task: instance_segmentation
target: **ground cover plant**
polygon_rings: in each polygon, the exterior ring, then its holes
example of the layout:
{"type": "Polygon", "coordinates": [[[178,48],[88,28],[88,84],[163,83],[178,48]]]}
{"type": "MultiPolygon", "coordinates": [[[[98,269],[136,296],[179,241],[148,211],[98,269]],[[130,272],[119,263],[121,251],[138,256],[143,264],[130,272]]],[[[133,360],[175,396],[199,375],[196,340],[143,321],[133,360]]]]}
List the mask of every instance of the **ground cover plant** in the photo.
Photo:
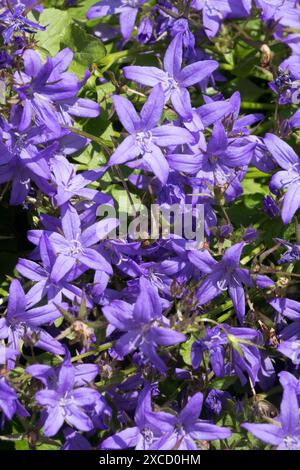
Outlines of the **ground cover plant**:
{"type": "Polygon", "coordinates": [[[296,0],[102,0],[96,3],[92,0],[0,0],[0,426],[0,449],[69,450],[110,449],[177,450],[250,450],[263,449],[300,450],[299,398],[300,394],[300,225],[298,210],[300,206],[300,2],[296,0]],[[149,229],[153,207],[161,213],[154,231],[149,229]]]}

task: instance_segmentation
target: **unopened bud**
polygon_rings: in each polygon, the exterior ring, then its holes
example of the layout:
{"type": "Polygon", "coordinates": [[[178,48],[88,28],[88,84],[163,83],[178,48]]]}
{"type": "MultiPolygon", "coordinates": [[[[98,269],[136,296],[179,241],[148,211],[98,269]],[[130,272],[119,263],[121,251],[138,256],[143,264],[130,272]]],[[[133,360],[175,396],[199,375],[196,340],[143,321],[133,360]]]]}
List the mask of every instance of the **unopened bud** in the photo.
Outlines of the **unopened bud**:
{"type": "Polygon", "coordinates": [[[261,418],[275,418],[278,414],[278,412],[275,406],[271,403],[266,400],[260,400],[258,397],[258,400],[254,403],[253,408],[254,413],[260,417],[261,418]]]}
{"type": "Polygon", "coordinates": [[[28,444],[31,450],[34,450],[36,446],[36,444],[38,440],[38,432],[36,431],[31,431],[27,436],[28,444]]]}
{"type": "Polygon", "coordinates": [[[263,44],[260,49],[261,53],[262,53],[261,62],[262,67],[265,67],[269,65],[272,60],[273,56],[273,54],[271,50],[267,44],[263,44]]]}

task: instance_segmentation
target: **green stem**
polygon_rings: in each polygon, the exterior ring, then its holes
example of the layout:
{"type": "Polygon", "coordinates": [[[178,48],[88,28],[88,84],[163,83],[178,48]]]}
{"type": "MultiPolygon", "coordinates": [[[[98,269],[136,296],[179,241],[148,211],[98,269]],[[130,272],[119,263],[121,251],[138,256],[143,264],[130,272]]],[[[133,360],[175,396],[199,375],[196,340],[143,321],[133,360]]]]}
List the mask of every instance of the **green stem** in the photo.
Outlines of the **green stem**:
{"type": "Polygon", "coordinates": [[[104,343],[106,344],[100,346],[96,349],[92,351],[89,351],[87,352],[74,357],[71,360],[71,362],[76,362],[87,357],[94,355],[96,355],[101,352],[105,351],[109,349],[113,346],[113,343],[111,342],[107,343],[104,343]]]}
{"type": "Polygon", "coordinates": [[[295,216],[295,229],[296,241],[299,246],[300,244],[300,227],[299,222],[297,216],[295,216]]]}
{"type": "Polygon", "coordinates": [[[104,147],[108,147],[109,142],[106,141],[100,137],[97,137],[85,131],[78,129],[74,127],[66,126],[62,126],[62,127],[67,129],[74,133],[93,141],[104,147]]]}
{"type": "Polygon", "coordinates": [[[276,105],[272,103],[255,103],[244,101],[243,101],[241,105],[241,109],[263,110],[274,110],[276,107],[276,105]]]}

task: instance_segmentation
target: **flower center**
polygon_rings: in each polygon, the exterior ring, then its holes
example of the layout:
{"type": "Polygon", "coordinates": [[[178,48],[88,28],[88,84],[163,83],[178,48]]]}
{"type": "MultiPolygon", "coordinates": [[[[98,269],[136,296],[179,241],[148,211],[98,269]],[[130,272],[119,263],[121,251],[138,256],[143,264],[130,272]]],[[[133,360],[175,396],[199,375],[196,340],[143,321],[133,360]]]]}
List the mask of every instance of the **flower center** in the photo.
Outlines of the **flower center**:
{"type": "Polygon", "coordinates": [[[26,186],[27,185],[30,183],[30,178],[26,178],[28,179],[20,179],[20,182],[21,184],[26,186]]]}
{"type": "Polygon", "coordinates": [[[148,444],[151,444],[153,441],[154,435],[151,429],[146,427],[141,432],[142,435],[145,440],[148,444]]]}
{"type": "Polygon", "coordinates": [[[26,331],[26,324],[25,322],[21,322],[16,318],[12,317],[9,321],[10,326],[13,332],[17,334],[21,337],[24,336],[24,335],[26,331]]]}
{"type": "Polygon", "coordinates": [[[291,184],[299,181],[300,179],[300,170],[299,163],[295,163],[294,165],[290,165],[292,166],[286,171],[286,175],[280,180],[282,187],[283,188],[290,185],[291,184]]]}
{"type": "Polygon", "coordinates": [[[121,4],[125,6],[128,6],[134,8],[138,7],[139,3],[139,0],[121,0],[121,4]]]}
{"type": "Polygon", "coordinates": [[[63,397],[62,397],[59,399],[58,404],[59,407],[63,408],[63,414],[65,415],[67,414],[67,410],[65,410],[65,408],[73,404],[74,404],[74,399],[72,395],[67,392],[66,393],[63,397]]]}
{"type": "MultiPolygon", "coordinates": [[[[206,348],[210,350],[211,349],[222,345],[223,343],[224,345],[224,332],[223,334],[220,330],[219,332],[215,333],[209,338],[203,342],[205,344],[206,348]]],[[[225,341],[226,343],[226,338],[225,341]]]]}
{"type": "Polygon", "coordinates": [[[300,448],[300,439],[294,436],[291,436],[289,435],[284,438],[284,443],[287,449],[292,450],[299,450],[300,448]]]}
{"type": "Polygon", "coordinates": [[[280,91],[285,88],[290,87],[292,84],[292,80],[291,75],[289,71],[285,71],[279,70],[279,74],[277,78],[275,80],[275,84],[280,91]]]}
{"type": "Polygon", "coordinates": [[[218,156],[214,155],[210,155],[208,158],[208,160],[211,165],[215,165],[218,161],[218,156]]]}
{"type": "Polygon", "coordinates": [[[298,246],[293,246],[291,250],[288,253],[291,258],[291,259],[295,260],[299,260],[300,255],[300,251],[298,246]]]}
{"type": "Polygon", "coordinates": [[[137,144],[142,151],[145,152],[149,152],[150,145],[152,141],[152,133],[149,131],[145,131],[147,132],[138,132],[136,135],[136,140],[137,144]]]}
{"type": "Polygon", "coordinates": [[[179,85],[177,81],[173,78],[175,77],[170,76],[168,72],[167,71],[164,79],[162,83],[162,86],[163,90],[167,95],[171,93],[173,90],[178,89],[179,85]]]}
{"type": "Polygon", "coordinates": [[[81,242],[77,239],[70,241],[70,247],[68,251],[68,252],[72,257],[72,255],[76,255],[80,254],[83,250],[83,248],[81,242]]]}
{"type": "Polygon", "coordinates": [[[23,26],[24,26],[24,22],[21,19],[17,18],[13,20],[12,21],[12,26],[15,31],[19,31],[22,30],[23,26]]]}
{"type": "Polygon", "coordinates": [[[12,151],[14,155],[14,156],[18,156],[23,149],[24,149],[27,136],[28,135],[24,134],[20,135],[19,133],[15,133],[14,135],[16,139],[13,146],[12,151]]]}
{"type": "Polygon", "coordinates": [[[228,282],[226,278],[225,278],[223,279],[222,279],[218,281],[217,282],[217,286],[221,291],[225,291],[227,290],[227,286],[228,282]]]}
{"type": "Polygon", "coordinates": [[[206,10],[207,10],[210,15],[214,15],[221,16],[221,11],[215,7],[215,6],[211,4],[211,0],[206,0],[205,3],[206,10]]]}

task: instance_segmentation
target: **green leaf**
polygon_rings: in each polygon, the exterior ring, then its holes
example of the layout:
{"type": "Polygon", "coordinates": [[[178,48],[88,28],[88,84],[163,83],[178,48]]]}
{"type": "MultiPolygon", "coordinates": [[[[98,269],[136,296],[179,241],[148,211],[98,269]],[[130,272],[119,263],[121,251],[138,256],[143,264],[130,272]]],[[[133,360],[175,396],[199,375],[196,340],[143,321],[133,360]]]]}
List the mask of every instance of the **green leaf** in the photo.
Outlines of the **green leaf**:
{"type": "Polygon", "coordinates": [[[180,354],[183,360],[187,365],[191,365],[191,350],[192,346],[195,341],[195,339],[192,335],[189,340],[182,344],[180,348],[180,354]]]}
{"type": "Polygon", "coordinates": [[[268,186],[254,181],[253,180],[245,179],[242,184],[243,185],[244,193],[245,195],[249,195],[260,194],[264,195],[268,194],[268,186]]]}
{"type": "Polygon", "coordinates": [[[105,47],[100,40],[88,34],[82,26],[74,22],[66,29],[61,41],[61,47],[70,47],[74,54],[74,57],[69,70],[80,76],[83,76],[86,70],[90,68],[94,64],[99,65],[106,53],[105,47]]]}
{"type": "Polygon", "coordinates": [[[228,337],[228,342],[238,353],[242,358],[244,355],[242,350],[240,346],[239,345],[239,339],[234,336],[235,335],[229,334],[228,333],[227,339],[228,337]]]}
{"type": "Polygon", "coordinates": [[[15,442],[15,450],[29,450],[29,448],[28,441],[24,439],[25,440],[20,440],[15,442]]]}
{"type": "Polygon", "coordinates": [[[237,378],[237,376],[227,376],[229,377],[225,377],[218,379],[217,379],[211,382],[210,386],[215,389],[221,390],[225,390],[227,389],[236,382],[237,378]]]}
{"type": "Polygon", "coordinates": [[[72,21],[71,17],[67,11],[63,11],[54,8],[44,9],[39,18],[39,23],[43,26],[47,26],[46,31],[38,31],[35,36],[35,38],[38,42],[40,53],[44,56],[43,52],[47,51],[53,56],[59,52],[60,48],[60,43],[72,21]]]}
{"type": "Polygon", "coordinates": [[[227,84],[227,88],[230,93],[232,93],[238,89],[240,91],[242,99],[246,101],[254,102],[259,100],[262,96],[269,92],[269,90],[257,85],[246,77],[245,78],[237,78],[233,80],[227,84]]]}
{"type": "Polygon", "coordinates": [[[41,450],[39,451],[46,450],[60,450],[61,448],[61,444],[56,444],[58,445],[53,444],[43,443],[44,444],[37,445],[36,450],[41,450]]]}
{"type": "Polygon", "coordinates": [[[124,61],[128,60],[130,56],[130,51],[126,50],[123,51],[110,53],[101,61],[102,69],[101,67],[102,72],[104,72],[108,70],[116,63],[121,63],[124,61]]]}

